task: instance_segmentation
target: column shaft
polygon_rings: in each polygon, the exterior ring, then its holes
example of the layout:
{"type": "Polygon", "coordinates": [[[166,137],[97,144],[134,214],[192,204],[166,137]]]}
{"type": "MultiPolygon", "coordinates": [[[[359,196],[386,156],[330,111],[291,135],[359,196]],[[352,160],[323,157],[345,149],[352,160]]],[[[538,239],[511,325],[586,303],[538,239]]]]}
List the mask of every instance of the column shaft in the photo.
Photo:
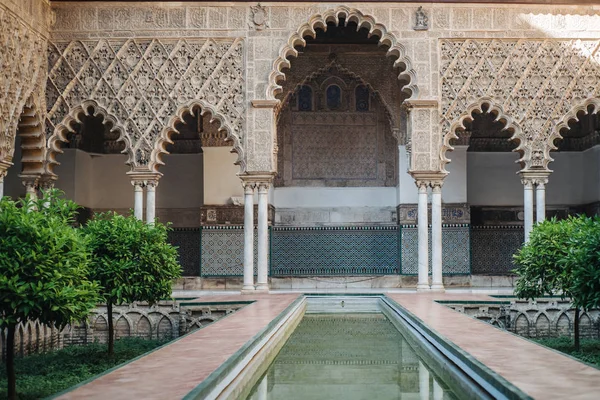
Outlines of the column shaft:
{"type": "Polygon", "coordinates": [[[418,191],[418,279],[417,290],[429,290],[428,273],[429,266],[428,253],[428,230],[427,183],[419,181],[417,181],[418,191]]]}
{"type": "Polygon", "coordinates": [[[268,291],[269,288],[268,283],[268,183],[260,183],[258,186],[258,249],[257,283],[256,290],[268,291]]]}
{"type": "Polygon", "coordinates": [[[244,215],[244,248],[243,271],[243,287],[242,291],[254,291],[254,248],[254,209],[253,204],[254,184],[250,183],[244,183],[245,194],[244,215]]]}
{"type": "Polygon", "coordinates": [[[143,187],[141,182],[132,182],[134,189],[134,216],[139,220],[143,220],[143,204],[144,198],[143,187]]]}
{"type": "Polygon", "coordinates": [[[432,197],[432,281],[431,290],[442,291],[444,290],[443,282],[442,259],[442,211],[441,188],[441,182],[437,182],[433,184],[432,197]]]}
{"type": "Polygon", "coordinates": [[[154,224],[155,218],[156,196],[156,182],[148,182],[146,188],[147,192],[146,195],[146,223],[150,224],[154,224]]]}
{"type": "Polygon", "coordinates": [[[524,181],[524,226],[525,242],[527,242],[529,238],[530,233],[533,227],[533,186],[532,181],[528,179],[524,181]]]}
{"type": "Polygon", "coordinates": [[[536,222],[539,223],[545,220],[545,182],[538,182],[536,189],[536,222]]]}
{"type": "Polygon", "coordinates": [[[0,173],[0,200],[4,195],[4,174],[2,173],[0,173]]]}

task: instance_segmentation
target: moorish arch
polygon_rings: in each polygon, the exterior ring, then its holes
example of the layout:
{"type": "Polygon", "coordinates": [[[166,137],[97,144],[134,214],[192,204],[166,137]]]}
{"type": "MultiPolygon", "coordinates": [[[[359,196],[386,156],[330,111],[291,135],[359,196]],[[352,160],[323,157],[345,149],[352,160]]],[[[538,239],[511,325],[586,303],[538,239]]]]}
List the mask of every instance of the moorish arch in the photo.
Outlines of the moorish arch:
{"type": "Polygon", "coordinates": [[[225,132],[226,136],[225,141],[232,142],[233,144],[232,152],[239,155],[235,164],[240,166],[241,171],[245,170],[245,160],[240,157],[242,150],[239,138],[236,136],[223,115],[213,107],[205,101],[197,99],[189,102],[179,107],[177,111],[167,122],[166,126],[161,132],[154,144],[153,149],[148,166],[148,169],[153,172],[158,172],[158,168],[165,163],[162,160],[163,155],[169,154],[166,147],[169,144],[173,144],[172,136],[178,134],[177,125],[181,124],[185,124],[185,117],[189,115],[193,117],[201,117],[207,114],[210,116],[210,124],[218,122],[218,132],[225,132]]]}
{"type": "Polygon", "coordinates": [[[124,134],[125,129],[118,119],[97,102],[93,100],[86,100],[76,107],[72,108],[62,121],[56,127],[53,133],[48,139],[47,145],[48,149],[46,157],[46,172],[51,175],[55,175],[54,170],[55,166],[60,164],[56,159],[56,155],[62,153],[61,143],[68,142],[68,133],[76,133],[73,125],[82,124],[82,117],[102,117],[102,124],[107,125],[110,132],[119,132],[119,137],[116,141],[122,141],[126,144],[123,153],[128,154],[128,159],[127,163],[131,165],[134,156],[129,138],[124,134]]]}
{"type": "Polygon", "coordinates": [[[380,45],[385,45],[389,47],[387,55],[397,58],[393,66],[401,68],[397,79],[408,82],[402,89],[407,98],[413,99],[419,97],[416,74],[408,57],[404,46],[383,24],[377,23],[372,16],[365,15],[357,9],[341,6],[335,9],[331,9],[321,14],[316,14],[311,17],[308,22],[300,26],[296,31],[291,34],[286,43],[279,51],[279,55],[273,64],[273,68],[269,75],[266,96],[267,100],[275,100],[282,91],[281,81],[286,79],[286,75],[282,70],[291,68],[290,57],[299,57],[297,47],[305,48],[307,44],[304,37],[316,38],[318,28],[327,31],[328,23],[333,23],[339,27],[341,19],[345,20],[346,24],[352,22],[357,24],[357,30],[367,28],[369,37],[378,36],[380,45]]]}
{"type": "Polygon", "coordinates": [[[29,176],[39,176],[44,173],[46,148],[46,143],[44,131],[43,120],[38,107],[31,96],[25,105],[17,126],[17,134],[21,141],[21,174],[29,176]]]}
{"type": "Polygon", "coordinates": [[[519,142],[519,146],[513,150],[520,153],[522,157],[525,150],[520,139],[522,130],[518,123],[510,116],[505,113],[501,106],[497,104],[494,100],[488,97],[482,97],[473,103],[453,122],[449,126],[448,130],[443,134],[442,145],[440,152],[441,170],[447,173],[445,166],[452,160],[447,157],[446,153],[455,149],[449,142],[460,139],[457,131],[464,131],[466,128],[465,124],[473,122],[476,115],[491,114],[495,116],[495,121],[502,123],[505,126],[503,130],[507,130],[512,133],[510,140],[519,142]]]}
{"type": "MultiPolygon", "coordinates": [[[[557,150],[556,141],[563,139],[563,135],[561,133],[572,129],[571,123],[580,121],[582,116],[587,115],[600,114],[600,97],[586,99],[584,102],[575,106],[557,123],[548,139],[547,146],[549,150],[557,150]]],[[[553,161],[553,159],[548,155],[549,161],[553,161]]]]}

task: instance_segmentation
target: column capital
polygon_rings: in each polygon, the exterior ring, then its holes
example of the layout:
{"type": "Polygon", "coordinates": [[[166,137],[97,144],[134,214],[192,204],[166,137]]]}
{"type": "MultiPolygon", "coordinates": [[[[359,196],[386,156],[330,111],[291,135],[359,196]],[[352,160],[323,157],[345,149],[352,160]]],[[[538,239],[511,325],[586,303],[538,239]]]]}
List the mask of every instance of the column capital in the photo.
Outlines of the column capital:
{"type": "Polygon", "coordinates": [[[53,189],[57,178],[55,175],[51,175],[45,174],[40,177],[38,181],[38,185],[40,189],[45,191],[48,190],[53,189]]]}
{"type": "Polygon", "coordinates": [[[162,176],[162,173],[149,173],[131,172],[126,173],[131,178],[131,183],[135,188],[140,187],[150,187],[148,186],[157,187],[159,180],[162,176]]]}
{"type": "Polygon", "coordinates": [[[7,172],[7,171],[13,164],[14,163],[3,160],[0,160],[0,180],[1,180],[6,176],[7,172]]]}
{"type": "Polygon", "coordinates": [[[447,172],[416,171],[410,171],[411,176],[415,179],[415,182],[418,188],[424,185],[426,187],[430,186],[434,189],[439,186],[440,190],[445,178],[448,174],[447,172]]]}
{"type": "Polygon", "coordinates": [[[442,188],[443,184],[443,180],[434,180],[436,181],[431,181],[430,184],[432,188],[433,193],[441,193],[442,188]]]}
{"type": "Polygon", "coordinates": [[[238,175],[242,182],[242,185],[245,189],[247,186],[251,186],[254,188],[258,188],[259,191],[265,189],[260,189],[265,187],[267,191],[274,178],[274,173],[264,173],[262,174],[248,174],[238,175]]]}
{"type": "Polygon", "coordinates": [[[527,188],[535,186],[540,186],[542,187],[548,183],[549,175],[552,173],[548,171],[537,171],[533,172],[529,171],[525,171],[518,174],[521,176],[521,181],[523,185],[527,188]]]}

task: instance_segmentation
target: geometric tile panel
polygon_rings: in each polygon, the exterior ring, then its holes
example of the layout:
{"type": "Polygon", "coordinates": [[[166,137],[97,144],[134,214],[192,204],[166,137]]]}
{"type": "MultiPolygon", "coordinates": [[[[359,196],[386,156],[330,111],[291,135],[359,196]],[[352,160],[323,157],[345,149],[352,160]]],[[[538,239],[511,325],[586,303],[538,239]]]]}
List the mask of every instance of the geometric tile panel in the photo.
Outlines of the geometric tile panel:
{"type": "MultiPolygon", "coordinates": [[[[228,276],[243,276],[243,264],[244,232],[243,225],[237,226],[203,226],[201,232],[201,267],[200,269],[202,277],[228,276]]],[[[257,250],[254,253],[254,274],[257,275],[257,250]]],[[[254,248],[257,249],[257,231],[255,228],[254,233],[254,248]]]]}
{"type": "MultiPolygon", "coordinates": [[[[443,225],[442,230],[442,263],[443,275],[455,275],[470,274],[470,234],[468,225],[443,225]]],[[[406,226],[401,226],[401,274],[406,275],[418,275],[418,228],[414,225],[408,225],[406,226]]],[[[429,228],[429,273],[431,273],[432,258],[431,251],[431,228],[429,228]]]]}
{"type": "Polygon", "coordinates": [[[493,275],[510,274],[515,267],[513,263],[513,256],[524,242],[524,231],[523,226],[474,226],[471,233],[472,243],[472,274],[489,274],[493,275]]]}
{"type": "Polygon", "coordinates": [[[398,227],[326,227],[292,228],[276,227],[272,228],[271,267],[271,276],[321,276],[344,275],[390,275],[399,274],[398,227]]]}
{"type": "Polygon", "coordinates": [[[200,276],[200,228],[173,228],[168,234],[168,242],[174,246],[178,247],[178,260],[182,268],[182,276],[200,276]]]}

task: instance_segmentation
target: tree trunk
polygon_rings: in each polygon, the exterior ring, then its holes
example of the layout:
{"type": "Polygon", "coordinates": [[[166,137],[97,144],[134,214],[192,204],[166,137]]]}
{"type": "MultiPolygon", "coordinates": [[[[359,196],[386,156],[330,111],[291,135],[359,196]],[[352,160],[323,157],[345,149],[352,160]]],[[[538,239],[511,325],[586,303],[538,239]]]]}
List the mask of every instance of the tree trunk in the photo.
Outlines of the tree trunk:
{"type": "Polygon", "coordinates": [[[579,352],[580,350],[580,308],[576,306],[575,311],[574,332],[574,343],[575,351],[579,352]]]}
{"type": "Polygon", "coordinates": [[[9,325],[7,330],[6,349],[6,367],[7,371],[8,393],[8,400],[16,400],[16,377],[14,365],[14,341],[15,335],[16,325],[9,325]]]}
{"type": "Polygon", "coordinates": [[[108,328],[108,355],[111,356],[114,354],[114,329],[112,308],[112,304],[111,302],[107,302],[107,306],[108,328]]]}

